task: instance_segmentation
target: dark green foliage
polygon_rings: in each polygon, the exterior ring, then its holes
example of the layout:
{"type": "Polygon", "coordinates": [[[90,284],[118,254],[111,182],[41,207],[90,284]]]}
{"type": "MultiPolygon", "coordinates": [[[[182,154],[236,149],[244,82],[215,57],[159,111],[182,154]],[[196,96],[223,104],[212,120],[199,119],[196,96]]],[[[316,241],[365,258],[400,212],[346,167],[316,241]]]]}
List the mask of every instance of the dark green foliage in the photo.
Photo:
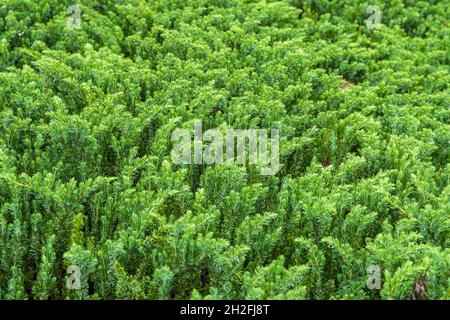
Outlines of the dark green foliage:
{"type": "Polygon", "coordinates": [[[67,28],[68,8],[72,1],[49,0],[1,0],[0,5],[0,299],[450,299],[450,98],[448,1],[371,1],[382,9],[382,28],[368,31],[365,1],[288,0],[274,1],[216,0],[81,0],[81,29],[67,28]],[[204,128],[280,128],[280,172],[274,176],[264,176],[252,165],[176,165],[171,162],[171,133],[177,128],[191,129],[195,120],[202,119],[204,128]],[[81,272],[80,290],[67,289],[67,266],[77,265],[81,272]],[[366,287],[368,266],[380,267],[382,288],[372,290],[366,287]],[[426,282],[426,292],[417,293],[414,289],[426,282]]]}

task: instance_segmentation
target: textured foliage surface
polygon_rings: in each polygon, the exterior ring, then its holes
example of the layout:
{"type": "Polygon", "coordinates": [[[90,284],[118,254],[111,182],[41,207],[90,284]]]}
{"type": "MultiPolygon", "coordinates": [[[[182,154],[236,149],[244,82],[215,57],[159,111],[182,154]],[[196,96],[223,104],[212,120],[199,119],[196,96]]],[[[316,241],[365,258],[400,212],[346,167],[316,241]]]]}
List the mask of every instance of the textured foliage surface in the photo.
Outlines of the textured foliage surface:
{"type": "Polygon", "coordinates": [[[80,0],[81,29],[67,28],[68,8],[72,0],[0,0],[0,299],[450,299],[450,175],[449,0],[330,1],[318,0],[251,1],[247,0],[80,0]],[[171,134],[175,128],[190,128],[198,118],[206,128],[280,128],[280,171],[274,176],[263,176],[255,165],[174,165],[171,160],[171,134]],[[382,12],[382,26],[370,31],[366,25],[368,4],[378,5],[382,12]],[[81,273],[81,290],[66,288],[67,266],[78,265],[81,273]],[[376,265],[381,271],[381,289],[367,288],[367,267],[376,265]]]}

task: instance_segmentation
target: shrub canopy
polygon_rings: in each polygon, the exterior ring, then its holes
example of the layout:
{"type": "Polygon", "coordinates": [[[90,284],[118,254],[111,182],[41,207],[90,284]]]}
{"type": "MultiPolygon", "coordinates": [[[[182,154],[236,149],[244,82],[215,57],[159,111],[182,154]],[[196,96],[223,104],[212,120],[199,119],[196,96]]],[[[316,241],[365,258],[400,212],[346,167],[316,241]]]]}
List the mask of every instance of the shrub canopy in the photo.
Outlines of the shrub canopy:
{"type": "Polygon", "coordinates": [[[449,1],[372,0],[381,10],[381,28],[368,30],[366,1],[287,0],[279,1],[220,0],[79,0],[81,29],[68,27],[70,0],[2,0],[0,7],[0,299],[282,299],[450,299],[449,74],[449,1]],[[172,132],[177,128],[191,128],[195,120],[203,121],[204,130],[280,128],[280,171],[274,176],[263,176],[256,165],[176,165],[171,162],[172,132]],[[68,290],[66,269],[71,265],[80,267],[80,290],[68,290]],[[381,273],[381,289],[368,289],[369,266],[377,266],[381,273]]]}

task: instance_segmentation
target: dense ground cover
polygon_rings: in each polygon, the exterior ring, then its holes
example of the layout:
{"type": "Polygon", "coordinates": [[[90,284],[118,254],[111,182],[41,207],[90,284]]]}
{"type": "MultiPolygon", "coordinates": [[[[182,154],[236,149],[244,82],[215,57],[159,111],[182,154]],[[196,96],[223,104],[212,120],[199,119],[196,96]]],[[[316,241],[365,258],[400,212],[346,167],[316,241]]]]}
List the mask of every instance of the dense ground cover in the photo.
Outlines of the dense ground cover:
{"type": "Polygon", "coordinates": [[[134,0],[73,1],[50,0],[0,0],[0,299],[171,299],[194,298],[240,299],[450,299],[449,81],[450,40],[449,1],[354,1],[134,0]],[[255,165],[176,165],[171,162],[172,132],[179,127],[189,128],[199,118],[206,128],[280,128],[280,170],[275,176],[263,176],[255,165]],[[382,27],[371,30],[366,26],[368,3],[381,8],[382,27]],[[67,266],[79,266],[81,273],[81,290],[67,289],[67,266]],[[77,3],[81,10],[81,29],[67,27],[68,6],[77,3]],[[381,288],[367,288],[368,270],[380,270],[381,288]]]}

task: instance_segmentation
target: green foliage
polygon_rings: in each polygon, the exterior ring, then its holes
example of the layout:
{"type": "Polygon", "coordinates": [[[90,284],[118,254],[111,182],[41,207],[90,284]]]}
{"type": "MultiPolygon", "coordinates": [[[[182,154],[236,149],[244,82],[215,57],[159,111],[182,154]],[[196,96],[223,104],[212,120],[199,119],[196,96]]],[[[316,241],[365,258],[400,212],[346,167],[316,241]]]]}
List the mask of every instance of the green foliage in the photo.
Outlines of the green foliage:
{"type": "Polygon", "coordinates": [[[54,275],[54,266],[56,258],[53,248],[53,244],[55,240],[55,236],[53,234],[49,239],[47,244],[43,247],[42,254],[42,259],[40,265],[40,269],[35,282],[33,286],[33,295],[34,299],[44,300],[47,299],[54,294],[53,290],[55,289],[56,279],[54,275]]]}
{"type": "Polygon", "coordinates": [[[382,10],[381,29],[367,30],[366,1],[284,0],[129,0],[78,1],[81,11],[81,30],[67,27],[69,0],[3,0],[0,5],[0,299],[450,299],[450,145],[449,2],[445,1],[371,1],[382,10]],[[280,128],[280,172],[274,176],[263,176],[254,165],[173,165],[171,133],[177,128],[191,129],[195,120],[202,120],[204,129],[280,128]],[[67,289],[67,266],[80,267],[80,290],[67,289]],[[381,289],[367,288],[369,266],[380,267],[381,289]]]}

